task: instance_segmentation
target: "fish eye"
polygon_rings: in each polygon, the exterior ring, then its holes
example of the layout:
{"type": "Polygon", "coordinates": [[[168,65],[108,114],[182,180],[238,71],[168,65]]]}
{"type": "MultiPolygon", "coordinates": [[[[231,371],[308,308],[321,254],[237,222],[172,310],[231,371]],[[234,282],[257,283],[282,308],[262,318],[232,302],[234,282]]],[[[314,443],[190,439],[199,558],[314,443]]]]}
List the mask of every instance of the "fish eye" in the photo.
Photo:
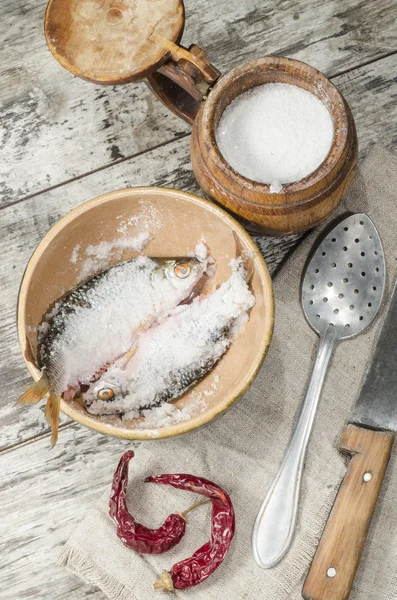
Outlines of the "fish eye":
{"type": "Polygon", "coordinates": [[[113,399],[115,395],[114,390],[110,388],[104,388],[100,390],[99,390],[97,394],[98,399],[105,401],[109,401],[113,399]]]}
{"type": "Polygon", "coordinates": [[[184,279],[190,275],[191,269],[190,265],[186,263],[181,263],[177,265],[176,265],[174,270],[175,274],[178,278],[184,279]]]}

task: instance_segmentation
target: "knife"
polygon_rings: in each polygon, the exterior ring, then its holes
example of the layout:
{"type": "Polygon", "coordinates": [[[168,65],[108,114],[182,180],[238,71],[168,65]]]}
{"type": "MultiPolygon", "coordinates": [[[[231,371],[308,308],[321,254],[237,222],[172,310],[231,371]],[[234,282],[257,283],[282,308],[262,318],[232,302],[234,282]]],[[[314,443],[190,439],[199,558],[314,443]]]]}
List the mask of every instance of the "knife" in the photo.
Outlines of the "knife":
{"type": "Polygon", "coordinates": [[[366,376],[352,415],[340,441],[339,450],[352,456],[345,476],[331,511],[304,585],[302,595],[305,600],[345,600],[349,597],[377,500],[390,456],[397,429],[397,300],[396,283],[392,296],[376,346],[373,359],[366,376]]]}

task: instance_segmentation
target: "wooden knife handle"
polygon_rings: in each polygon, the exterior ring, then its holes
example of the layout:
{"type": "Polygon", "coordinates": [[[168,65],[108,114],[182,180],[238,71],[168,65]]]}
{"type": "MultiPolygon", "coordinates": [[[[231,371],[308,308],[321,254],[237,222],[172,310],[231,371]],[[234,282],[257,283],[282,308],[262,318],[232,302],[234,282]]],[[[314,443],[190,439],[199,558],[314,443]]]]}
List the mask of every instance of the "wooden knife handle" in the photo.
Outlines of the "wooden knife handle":
{"type": "Polygon", "coordinates": [[[303,588],[302,595],[305,600],[347,600],[350,594],[371,520],[390,456],[395,436],[392,432],[375,431],[348,424],[343,434],[339,448],[341,452],[351,454],[352,458],[330,514],[303,588]]]}

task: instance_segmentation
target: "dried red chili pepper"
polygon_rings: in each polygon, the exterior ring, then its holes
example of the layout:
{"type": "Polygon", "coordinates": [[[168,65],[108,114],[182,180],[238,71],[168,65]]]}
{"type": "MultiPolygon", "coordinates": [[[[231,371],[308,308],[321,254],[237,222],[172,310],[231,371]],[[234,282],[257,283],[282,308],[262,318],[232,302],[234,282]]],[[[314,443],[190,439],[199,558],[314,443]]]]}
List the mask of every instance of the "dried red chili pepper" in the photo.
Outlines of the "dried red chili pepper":
{"type": "Polygon", "coordinates": [[[172,592],[178,589],[183,589],[197,585],[209,577],[223,561],[232,541],[235,529],[235,519],[233,506],[229,495],[214,483],[203,478],[185,474],[150,476],[146,481],[168,485],[203,495],[210,499],[212,503],[212,515],[211,540],[198,549],[192,556],[174,565],[169,572],[163,571],[158,581],[154,584],[154,588],[163,588],[172,592]]]}
{"type": "Polygon", "coordinates": [[[199,503],[196,503],[180,514],[171,514],[158,529],[150,529],[135,521],[128,511],[126,503],[126,491],[128,483],[128,466],[129,462],[134,456],[134,451],[128,451],[123,454],[120,460],[113,479],[112,491],[109,503],[109,515],[113,518],[117,525],[117,535],[120,539],[127,547],[140,553],[155,554],[159,554],[169,550],[179,543],[185,533],[187,521],[185,515],[199,503]]]}

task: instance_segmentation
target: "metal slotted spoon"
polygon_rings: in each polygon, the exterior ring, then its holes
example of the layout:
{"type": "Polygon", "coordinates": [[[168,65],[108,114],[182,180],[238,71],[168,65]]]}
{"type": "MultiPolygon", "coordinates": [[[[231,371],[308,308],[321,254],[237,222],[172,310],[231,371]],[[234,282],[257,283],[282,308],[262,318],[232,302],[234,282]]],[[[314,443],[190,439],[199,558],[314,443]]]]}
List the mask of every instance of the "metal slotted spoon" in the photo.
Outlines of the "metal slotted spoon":
{"type": "Polygon", "coordinates": [[[292,541],[296,523],[300,486],[306,450],[320,394],[327,368],[335,343],[360,333],[372,322],[381,304],[385,283],[385,265],[382,244],[378,233],[372,221],[364,214],[354,214],[338,224],[321,242],[307,267],[302,284],[301,298],[304,314],[309,324],[320,337],[320,342],[317,357],[298,421],[278,472],[258,514],[254,527],[252,540],[255,559],[261,568],[270,568],[276,565],[286,553],[292,541]]]}

